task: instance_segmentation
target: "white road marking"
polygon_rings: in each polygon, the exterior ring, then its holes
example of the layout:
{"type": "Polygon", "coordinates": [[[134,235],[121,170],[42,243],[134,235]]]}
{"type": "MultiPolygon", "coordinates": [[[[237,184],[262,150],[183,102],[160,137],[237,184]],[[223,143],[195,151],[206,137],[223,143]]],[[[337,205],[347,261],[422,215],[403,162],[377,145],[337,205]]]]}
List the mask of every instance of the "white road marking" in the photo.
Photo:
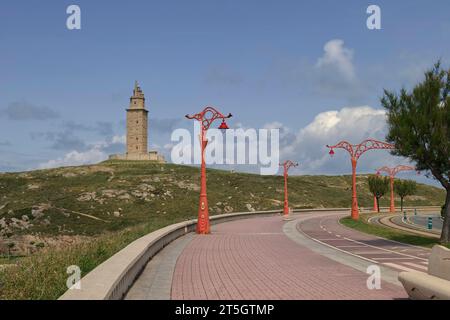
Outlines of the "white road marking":
{"type": "Polygon", "coordinates": [[[357,243],[367,245],[365,246],[371,247],[376,249],[381,250],[392,253],[399,255],[410,257],[417,259],[426,260],[426,259],[402,253],[390,250],[375,246],[371,245],[355,240],[347,238],[344,239],[357,243]]]}
{"type": "Polygon", "coordinates": [[[411,271],[418,272],[422,272],[414,269],[413,269],[400,265],[393,263],[389,263],[387,262],[382,264],[385,265],[389,267],[394,268],[399,270],[411,272],[411,271]]]}
{"type": "Polygon", "coordinates": [[[381,258],[376,258],[374,259],[381,260],[414,260],[414,258],[404,257],[382,257],[384,258],[379,257],[381,258]]]}
{"type": "Polygon", "coordinates": [[[342,248],[363,248],[367,246],[363,245],[345,245],[343,246],[337,246],[335,247],[342,248]]]}
{"type": "Polygon", "coordinates": [[[356,251],[352,253],[359,254],[372,254],[376,255],[385,254],[383,255],[387,254],[385,252],[373,251],[356,251]]]}
{"type": "Polygon", "coordinates": [[[321,241],[319,239],[311,237],[311,236],[306,233],[302,231],[303,234],[314,241],[315,241],[323,245],[339,251],[353,256],[370,262],[376,264],[378,264],[378,262],[374,260],[364,257],[355,255],[349,251],[343,250],[331,245],[321,241]]]}
{"type": "Polygon", "coordinates": [[[425,266],[417,264],[410,262],[404,262],[404,264],[405,264],[412,267],[418,268],[423,270],[427,270],[429,269],[425,266]]]}

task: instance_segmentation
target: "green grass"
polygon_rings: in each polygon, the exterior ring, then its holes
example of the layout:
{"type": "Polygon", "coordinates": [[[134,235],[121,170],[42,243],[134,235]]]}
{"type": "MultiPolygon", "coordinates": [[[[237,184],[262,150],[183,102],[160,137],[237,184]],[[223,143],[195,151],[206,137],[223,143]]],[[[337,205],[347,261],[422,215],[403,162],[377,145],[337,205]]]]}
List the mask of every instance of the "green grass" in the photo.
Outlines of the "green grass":
{"type": "Polygon", "coordinates": [[[153,223],[135,227],[111,234],[104,235],[97,237],[95,241],[87,242],[57,250],[50,250],[14,261],[16,265],[0,271],[0,300],[39,300],[43,299],[48,300],[55,300],[67,290],[66,283],[68,275],[66,272],[68,266],[75,265],[80,267],[83,276],[114,254],[136,239],[146,234],[164,226],[164,223],[153,223]]]}
{"type": "MultiPolygon", "coordinates": [[[[440,244],[438,239],[419,235],[415,235],[388,227],[377,225],[367,223],[367,218],[370,215],[364,214],[366,215],[361,215],[359,220],[354,220],[350,217],[345,217],[340,220],[341,223],[346,226],[362,232],[378,236],[387,239],[397,241],[403,243],[414,245],[427,247],[431,247],[437,244],[440,244]]],[[[445,245],[450,248],[450,244],[445,245]]]]}

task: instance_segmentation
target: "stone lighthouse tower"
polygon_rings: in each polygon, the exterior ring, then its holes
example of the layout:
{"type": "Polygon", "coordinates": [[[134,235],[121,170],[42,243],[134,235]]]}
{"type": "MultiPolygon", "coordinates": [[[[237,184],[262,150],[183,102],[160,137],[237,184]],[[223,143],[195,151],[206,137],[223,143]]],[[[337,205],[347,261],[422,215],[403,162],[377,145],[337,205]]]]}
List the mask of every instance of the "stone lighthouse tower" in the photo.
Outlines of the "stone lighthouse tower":
{"type": "Polygon", "coordinates": [[[148,136],[148,111],[145,107],[145,97],[136,80],[133,94],[130,99],[130,104],[127,110],[127,135],[126,139],[127,145],[127,158],[131,160],[140,160],[142,156],[146,157],[148,152],[147,150],[148,136]]]}
{"type": "Polygon", "coordinates": [[[133,94],[130,98],[129,106],[126,110],[126,154],[116,154],[108,156],[110,160],[145,160],[149,161],[166,162],[163,156],[158,154],[157,151],[148,151],[148,111],[145,105],[145,98],[143,93],[136,80],[134,88],[133,94]]]}

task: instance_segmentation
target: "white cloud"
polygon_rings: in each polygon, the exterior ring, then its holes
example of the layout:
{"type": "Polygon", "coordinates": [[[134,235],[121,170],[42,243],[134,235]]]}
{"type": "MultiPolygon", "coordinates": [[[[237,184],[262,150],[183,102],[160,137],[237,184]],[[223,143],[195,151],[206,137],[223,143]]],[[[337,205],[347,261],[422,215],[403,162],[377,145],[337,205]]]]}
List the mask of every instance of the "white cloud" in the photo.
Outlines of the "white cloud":
{"type": "Polygon", "coordinates": [[[264,125],[263,128],[266,129],[270,130],[271,129],[279,129],[283,128],[283,124],[281,122],[275,121],[273,122],[271,122],[264,125]]]}
{"type": "Polygon", "coordinates": [[[38,166],[41,169],[52,168],[66,166],[73,166],[96,163],[103,161],[107,159],[109,154],[115,151],[118,146],[121,150],[126,142],[126,136],[122,135],[120,136],[116,135],[106,141],[102,141],[91,144],[89,149],[85,151],[81,151],[73,150],[67,153],[63,156],[56,159],[53,159],[46,162],[42,163],[38,166]]]}
{"type": "Polygon", "coordinates": [[[355,72],[353,64],[353,50],[344,47],[344,41],[339,39],[335,39],[327,42],[324,46],[324,55],[318,59],[316,67],[320,69],[327,69],[331,71],[337,71],[348,80],[355,80],[355,72]]]}
{"type": "Polygon", "coordinates": [[[344,108],[338,111],[331,111],[320,113],[315,117],[314,121],[301,130],[301,137],[306,136],[310,138],[314,136],[317,137],[336,138],[340,136],[344,138],[356,138],[361,139],[367,136],[377,136],[384,135],[386,127],[386,114],[384,110],[380,110],[374,109],[368,106],[360,106],[362,107],[344,108]]]}
{"type": "MultiPolygon", "coordinates": [[[[364,81],[364,76],[362,79],[355,65],[354,58],[356,55],[354,50],[346,46],[343,40],[339,39],[333,39],[326,42],[323,46],[323,53],[311,60],[301,57],[293,59],[280,59],[275,62],[267,78],[280,80],[281,84],[286,87],[292,87],[300,89],[303,96],[306,93],[310,95],[320,95],[321,97],[345,99],[348,104],[356,105],[360,104],[363,97],[370,97],[369,85],[373,82],[372,78],[370,82],[364,81]]],[[[367,73],[366,67],[362,75],[367,73]]]]}
{"type": "Polygon", "coordinates": [[[74,166],[87,164],[96,163],[106,160],[108,158],[107,154],[100,149],[96,148],[93,148],[84,152],[72,151],[68,153],[64,156],[53,160],[48,161],[39,165],[39,168],[42,169],[52,168],[66,166],[74,166]]]}
{"type": "MultiPolygon", "coordinates": [[[[327,144],[332,145],[342,140],[346,140],[350,143],[357,144],[363,140],[369,138],[384,140],[385,135],[387,128],[385,111],[372,108],[368,106],[360,106],[362,107],[345,108],[338,110],[324,112],[317,115],[311,123],[299,130],[293,139],[282,140],[281,152],[282,158],[288,158],[301,162],[300,171],[308,173],[327,173],[332,174],[349,172],[350,162],[348,155],[344,150],[336,150],[336,155],[332,160],[328,154],[327,144]]],[[[373,172],[377,166],[397,164],[403,162],[400,158],[391,156],[386,150],[375,150],[363,155],[358,164],[360,170],[368,172],[373,172]]]]}
{"type": "Polygon", "coordinates": [[[318,94],[329,97],[345,98],[350,104],[354,104],[360,101],[370,93],[368,84],[359,77],[356,71],[353,59],[355,50],[345,47],[343,39],[334,39],[327,42],[324,46],[324,52],[322,56],[318,58],[313,68],[310,79],[314,86],[313,90],[318,94]]]}
{"type": "Polygon", "coordinates": [[[122,144],[126,144],[126,135],[124,135],[118,136],[116,135],[112,137],[111,141],[114,145],[114,143],[122,144]]]}
{"type": "Polygon", "coordinates": [[[167,150],[171,150],[174,146],[174,144],[172,143],[168,143],[164,145],[163,148],[163,149],[167,150]]]}

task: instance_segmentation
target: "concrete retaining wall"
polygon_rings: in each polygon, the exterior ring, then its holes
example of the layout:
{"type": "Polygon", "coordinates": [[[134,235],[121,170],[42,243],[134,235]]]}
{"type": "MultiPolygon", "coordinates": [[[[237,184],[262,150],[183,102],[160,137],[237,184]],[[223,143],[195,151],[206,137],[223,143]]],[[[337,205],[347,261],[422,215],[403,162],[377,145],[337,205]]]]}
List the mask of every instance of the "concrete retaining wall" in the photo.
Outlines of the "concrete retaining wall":
{"type": "MultiPolygon", "coordinates": [[[[181,236],[194,231],[197,220],[195,219],[171,225],[155,231],[136,240],[110,258],[105,261],[81,279],[81,290],[67,290],[58,300],[114,300],[122,298],[134,282],[150,259],[168,244],[181,236]]],[[[272,215],[280,213],[279,209],[271,211],[265,211],[236,213],[219,215],[210,217],[211,224],[213,224],[256,216],[272,215]]]]}

